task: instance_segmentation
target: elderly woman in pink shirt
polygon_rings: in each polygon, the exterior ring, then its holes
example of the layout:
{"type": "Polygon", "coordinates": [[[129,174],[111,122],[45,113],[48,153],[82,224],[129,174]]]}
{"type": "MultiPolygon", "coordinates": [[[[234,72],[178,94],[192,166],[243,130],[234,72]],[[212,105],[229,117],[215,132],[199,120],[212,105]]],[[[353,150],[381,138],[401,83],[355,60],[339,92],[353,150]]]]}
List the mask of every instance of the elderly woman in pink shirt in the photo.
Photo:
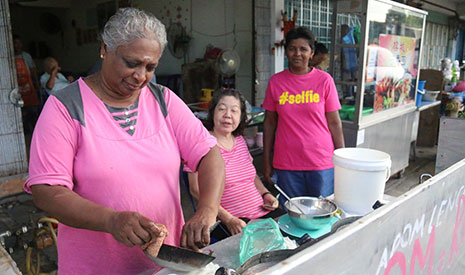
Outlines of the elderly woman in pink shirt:
{"type": "MultiPolygon", "coordinates": [[[[226,176],[224,192],[221,201],[217,218],[222,222],[212,233],[212,237],[217,240],[239,233],[246,225],[247,220],[259,218],[276,217],[285,213],[278,206],[278,201],[264,185],[258,176],[246,143],[242,135],[246,126],[247,115],[245,101],[240,92],[232,89],[224,89],[216,92],[214,97],[210,103],[206,127],[217,140],[225,165],[226,176]]],[[[198,173],[194,173],[189,169],[183,169],[188,172],[189,185],[192,195],[197,199],[199,186],[203,182],[198,177],[198,173]]]]}
{"type": "Polygon", "coordinates": [[[224,186],[224,164],[215,140],[195,117],[184,103],[169,89],[149,82],[153,75],[166,44],[166,33],[163,24],[151,14],[131,7],[119,10],[105,25],[100,52],[103,63],[101,71],[84,79],[80,79],[50,96],[38,121],[32,141],[29,174],[25,189],[33,195],[35,204],[61,221],[58,228],[58,273],[63,274],[136,274],[157,266],[144,255],[141,247],[150,242],[165,237],[158,229],[164,225],[168,232],[164,242],[171,245],[188,247],[194,249],[208,244],[210,227],[215,223],[219,202],[224,186]],[[201,180],[198,211],[185,225],[180,204],[179,175],[181,157],[190,168],[198,172],[201,180]]]}

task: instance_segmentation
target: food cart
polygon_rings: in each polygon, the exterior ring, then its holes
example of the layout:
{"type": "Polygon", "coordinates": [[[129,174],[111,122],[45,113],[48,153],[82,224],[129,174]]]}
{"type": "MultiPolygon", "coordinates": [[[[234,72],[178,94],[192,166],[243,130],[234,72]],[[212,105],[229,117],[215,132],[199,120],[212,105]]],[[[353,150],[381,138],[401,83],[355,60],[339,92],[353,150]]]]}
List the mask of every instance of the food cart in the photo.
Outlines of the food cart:
{"type": "MultiPolygon", "coordinates": [[[[213,262],[216,266],[243,272],[237,274],[404,274],[465,274],[465,185],[463,181],[465,177],[465,159],[464,159],[400,196],[389,201],[384,205],[318,241],[302,249],[277,251],[273,253],[264,253],[252,264],[246,262],[247,268],[240,268],[239,251],[242,232],[210,246],[206,249],[212,251],[216,258],[213,262]]],[[[158,274],[187,274],[180,272],[175,272],[164,269],[158,274]]],[[[214,274],[210,271],[199,270],[196,274],[214,274]]],[[[236,274],[231,272],[222,274],[236,274]]]]}
{"type": "Polygon", "coordinates": [[[342,109],[340,113],[342,120],[346,146],[351,147],[361,147],[381,150],[391,155],[392,162],[391,173],[394,174],[403,170],[408,164],[412,131],[415,120],[415,110],[416,88],[418,84],[421,51],[427,12],[395,2],[386,0],[364,0],[360,1],[346,0],[334,1],[333,13],[332,48],[330,58],[330,73],[333,77],[341,97],[342,109]]]}

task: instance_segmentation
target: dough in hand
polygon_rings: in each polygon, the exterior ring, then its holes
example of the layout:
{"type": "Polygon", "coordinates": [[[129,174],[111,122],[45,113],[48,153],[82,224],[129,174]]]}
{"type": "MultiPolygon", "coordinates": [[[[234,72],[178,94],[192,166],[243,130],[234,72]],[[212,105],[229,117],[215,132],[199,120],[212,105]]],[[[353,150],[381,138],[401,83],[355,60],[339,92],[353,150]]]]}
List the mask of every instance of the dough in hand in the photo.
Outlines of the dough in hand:
{"type": "Polygon", "coordinates": [[[168,232],[166,228],[163,224],[158,224],[152,223],[151,228],[151,240],[140,247],[144,250],[145,254],[146,253],[152,257],[157,257],[160,249],[163,244],[164,240],[167,236],[168,232]]]}

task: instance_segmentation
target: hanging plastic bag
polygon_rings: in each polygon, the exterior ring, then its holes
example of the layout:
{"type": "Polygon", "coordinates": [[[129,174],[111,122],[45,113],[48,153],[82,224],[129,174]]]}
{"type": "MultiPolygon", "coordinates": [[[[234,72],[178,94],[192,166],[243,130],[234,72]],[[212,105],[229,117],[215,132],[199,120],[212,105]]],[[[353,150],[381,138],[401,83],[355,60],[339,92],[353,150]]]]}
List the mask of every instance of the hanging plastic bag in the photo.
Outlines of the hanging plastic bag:
{"type": "Polygon", "coordinates": [[[260,253],[269,251],[282,249],[286,249],[287,247],[284,240],[278,225],[273,219],[269,218],[268,219],[264,219],[248,225],[243,229],[243,233],[242,238],[240,244],[239,256],[241,265],[245,262],[251,257],[255,255],[260,253]]]}

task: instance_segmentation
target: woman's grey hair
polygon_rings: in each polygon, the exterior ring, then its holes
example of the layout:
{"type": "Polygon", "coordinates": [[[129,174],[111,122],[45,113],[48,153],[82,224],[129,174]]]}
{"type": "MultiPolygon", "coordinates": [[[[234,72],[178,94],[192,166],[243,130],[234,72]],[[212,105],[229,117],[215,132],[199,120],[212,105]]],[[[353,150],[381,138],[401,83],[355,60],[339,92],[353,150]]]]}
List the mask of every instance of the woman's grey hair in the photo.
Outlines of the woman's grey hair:
{"type": "Polygon", "coordinates": [[[109,51],[115,51],[118,46],[130,43],[137,38],[143,38],[154,39],[160,43],[162,53],[167,43],[165,26],[152,14],[135,8],[121,8],[112,16],[110,18],[105,25],[102,37],[103,42],[105,43],[109,51]]]}

